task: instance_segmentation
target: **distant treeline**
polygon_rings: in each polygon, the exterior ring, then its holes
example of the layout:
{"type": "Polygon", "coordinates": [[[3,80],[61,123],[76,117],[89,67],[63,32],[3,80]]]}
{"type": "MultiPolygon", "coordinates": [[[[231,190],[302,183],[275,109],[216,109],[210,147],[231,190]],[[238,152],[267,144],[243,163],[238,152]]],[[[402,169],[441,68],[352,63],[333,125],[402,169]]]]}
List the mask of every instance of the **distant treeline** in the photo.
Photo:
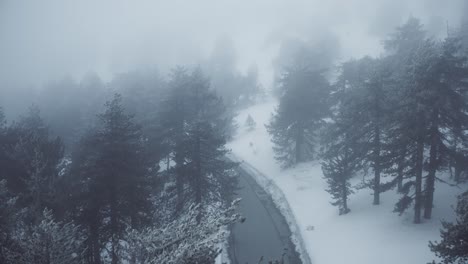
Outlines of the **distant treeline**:
{"type": "Polygon", "coordinates": [[[241,219],[235,211],[236,201],[232,200],[236,187],[235,168],[236,164],[225,159],[225,142],[235,132],[232,116],[237,105],[252,103],[258,93],[256,79],[252,77],[252,90],[236,89],[238,94],[225,100],[220,97],[200,68],[190,69],[180,67],[174,69],[167,80],[156,75],[141,75],[137,72],[121,75],[104,85],[97,76],[89,76],[77,85],[71,78],[52,83],[44,89],[38,104],[17,120],[7,123],[0,107],[0,263],[42,263],[46,264],[93,263],[212,263],[219,252],[218,246],[227,237],[224,227],[241,219]]]}

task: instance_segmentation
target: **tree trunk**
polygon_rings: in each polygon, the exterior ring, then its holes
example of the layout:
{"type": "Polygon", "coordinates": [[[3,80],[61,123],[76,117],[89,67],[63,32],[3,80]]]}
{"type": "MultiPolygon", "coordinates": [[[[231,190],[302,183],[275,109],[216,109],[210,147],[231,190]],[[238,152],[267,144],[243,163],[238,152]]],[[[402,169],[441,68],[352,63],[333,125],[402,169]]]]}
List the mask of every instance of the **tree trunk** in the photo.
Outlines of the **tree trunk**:
{"type": "Polygon", "coordinates": [[[341,185],[342,183],[342,195],[343,211],[339,213],[341,214],[346,214],[351,210],[348,208],[347,199],[347,194],[348,196],[347,189],[347,180],[346,176],[348,172],[349,174],[348,167],[349,149],[346,149],[345,152],[343,168],[343,172],[341,180],[342,180],[341,185]]]}
{"type": "Polygon", "coordinates": [[[422,135],[419,135],[418,138],[417,142],[416,165],[416,169],[415,173],[416,178],[415,183],[415,201],[414,208],[415,212],[414,217],[414,223],[419,224],[417,223],[421,223],[421,218],[422,196],[422,181],[424,150],[424,139],[422,135]]]}
{"type": "Polygon", "coordinates": [[[117,256],[118,245],[119,241],[118,240],[117,214],[115,190],[111,190],[110,201],[110,221],[111,249],[111,263],[114,264],[118,264],[118,254],[117,256]]]}
{"type": "Polygon", "coordinates": [[[296,149],[295,158],[296,164],[302,162],[303,160],[302,153],[302,149],[304,141],[304,132],[302,126],[298,124],[297,126],[296,145],[296,149]]]}
{"type": "Polygon", "coordinates": [[[374,157],[373,157],[374,181],[373,192],[374,190],[373,205],[380,205],[380,198],[381,166],[381,129],[380,125],[381,121],[381,97],[382,81],[380,77],[375,85],[373,90],[375,94],[374,100],[374,115],[373,119],[374,125],[373,151],[374,157]]]}
{"type": "Polygon", "coordinates": [[[343,177],[343,183],[342,181],[343,186],[342,191],[343,207],[343,211],[342,214],[346,214],[350,211],[347,204],[347,192],[346,179],[347,178],[343,177]]]}
{"type": "Polygon", "coordinates": [[[404,166],[406,151],[406,147],[404,147],[398,159],[397,170],[397,188],[398,192],[400,192],[402,191],[403,183],[403,178],[404,166]]]}
{"type": "MultiPolygon", "coordinates": [[[[195,167],[196,165],[195,172],[196,181],[195,184],[195,203],[199,205],[199,211],[197,214],[197,220],[198,224],[201,220],[202,214],[202,185],[201,187],[202,181],[202,177],[203,177],[201,169],[201,141],[200,136],[197,137],[195,148],[196,146],[195,153],[196,157],[195,158],[195,167]]],[[[199,132],[200,134],[200,130],[198,130],[199,132]]]]}
{"type": "Polygon", "coordinates": [[[176,193],[176,208],[175,212],[177,216],[182,210],[184,205],[184,186],[183,165],[183,159],[181,158],[181,154],[177,153],[176,153],[175,157],[175,161],[176,163],[175,167],[176,193]]]}
{"type": "Polygon", "coordinates": [[[461,167],[462,167],[457,160],[456,162],[455,160],[454,173],[454,180],[456,183],[460,183],[461,174],[462,170],[461,167]]]}
{"type": "Polygon", "coordinates": [[[170,154],[168,154],[166,158],[166,162],[167,162],[166,166],[166,170],[169,171],[170,167],[170,162],[171,158],[170,160],[170,154]]]}
{"type": "Polygon", "coordinates": [[[376,124],[374,130],[374,189],[374,195],[373,204],[375,205],[379,205],[380,203],[380,176],[381,172],[380,155],[380,147],[381,149],[380,142],[380,128],[378,124],[376,124]]]}
{"type": "Polygon", "coordinates": [[[434,193],[435,187],[435,176],[437,168],[437,161],[438,129],[438,113],[436,110],[433,115],[433,124],[431,128],[431,141],[429,163],[429,172],[426,181],[425,197],[424,212],[424,218],[430,219],[432,214],[433,200],[434,193]]]}
{"type": "Polygon", "coordinates": [[[95,216],[94,216],[91,223],[90,224],[90,238],[89,245],[90,245],[89,249],[91,250],[90,263],[95,264],[100,264],[101,262],[100,254],[99,237],[99,232],[98,230],[99,222],[95,216]]]}
{"type": "Polygon", "coordinates": [[[468,161],[466,157],[461,153],[455,153],[454,164],[454,180],[456,183],[460,183],[462,181],[461,176],[462,178],[462,173],[467,170],[468,165],[468,161]]]}

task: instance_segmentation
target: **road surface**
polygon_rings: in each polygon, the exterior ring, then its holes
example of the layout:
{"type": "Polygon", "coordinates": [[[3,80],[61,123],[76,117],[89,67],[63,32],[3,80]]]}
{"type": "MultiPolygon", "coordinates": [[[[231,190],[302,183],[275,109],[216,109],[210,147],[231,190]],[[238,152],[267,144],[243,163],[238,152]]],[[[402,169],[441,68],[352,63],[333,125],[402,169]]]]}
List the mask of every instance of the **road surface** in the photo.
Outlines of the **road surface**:
{"type": "Polygon", "coordinates": [[[271,260],[280,260],[283,256],[285,263],[291,264],[300,264],[301,262],[293,244],[290,239],[291,235],[288,224],[280,212],[275,206],[271,198],[240,165],[238,168],[239,176],[239,186],[238,195],[242,200],[239,207],[240,213],[246,218],[245,222],[235,224],[232,229],[229,244],[229,255],[232,264],[255,264],[259,263],[266,264],[271,260]],[[262,263],[258,261],[263,257],[262,263]]]}

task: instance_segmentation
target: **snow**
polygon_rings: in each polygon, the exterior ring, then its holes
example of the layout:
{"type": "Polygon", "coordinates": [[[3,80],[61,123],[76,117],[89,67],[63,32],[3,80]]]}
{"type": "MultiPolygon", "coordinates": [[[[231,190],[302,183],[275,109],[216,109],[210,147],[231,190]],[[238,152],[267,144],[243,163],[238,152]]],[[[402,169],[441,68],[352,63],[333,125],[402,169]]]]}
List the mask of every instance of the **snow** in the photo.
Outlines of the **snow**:
{"type": "MultiPolygon", "coordinates": [[[[400,216],[392,211],[398,196],[393,190],[381,195],[381,205],[377,206],[372,205],[372,191],[367,189],[360,190],[350,196],[349,205],[351,212],[346,215],[338,216],[338,209],[330,204],[330,195],[325,191],[326,184],[318,161],[300,164],[294,168],[282,170],[275,160],[270,137],[265,128],[277,104],[275,100],[268,101],[251,107],[240,112],[236,118],[238,123],[243,125],[249,113],[257,124],[253,132],[244,127],[240,127],[238,135],[228,145],[235,157],[242,162],[242,166],[253,172],[257,181],[272,195],[273,199],[290,224],[294,242],[299,249],[304,248],[309,255],[311,262],[315,264],[341,263],[356,264],[365,264],[426,263],[432,261],[435,257],[428,247],[428,241],[440,240],[439,230],[441,226],[441,220],[454,220],[453,207],[456,202],[456,197],[467,186],[452,187],[442,183],[436,183],[435,202],[432,219],[418,225],[412,224],[412,210],[400,216]]],[[[363,177],[355,177],[353,185],[359,184],[363,177]]],[[[307,256],[301,257],[307,260],[307,256]]]]}
{"type": "MultiPolygon", "coordinates": [[[[221,250],[221,253],[217,256],[215,260],[215,264],[229,264],[231,263],[229,258],[228,249],[228,243],[229,245],[228,239],[227,239],[229,235],[226,235],[226,239],[223,242],[219,243],[218,248],[222,249],[221,250]]],[[[224,227],[224,232],[230,233],[230,231],[228,228],[224,227]]]]}

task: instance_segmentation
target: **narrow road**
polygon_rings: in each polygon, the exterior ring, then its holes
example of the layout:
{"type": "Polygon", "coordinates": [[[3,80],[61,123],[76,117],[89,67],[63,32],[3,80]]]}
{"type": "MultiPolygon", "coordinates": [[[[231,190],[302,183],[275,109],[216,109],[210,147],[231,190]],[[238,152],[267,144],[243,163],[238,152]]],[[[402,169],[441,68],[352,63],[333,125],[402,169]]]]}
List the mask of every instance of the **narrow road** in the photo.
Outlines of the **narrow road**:
{"type": "Polygon", "coordinates": [[[229,254],[232,264],[255,264],[259,263],[266,264],[271,260],[279,260],[284,259],[284,263],[293,264],[300,264],[301,262],[293,244],[290,239],[291,233],[289,227],[281,213],[276,207],[271,198],[240,165],[238,169],[239,177],[239,186],[238,195],[242,200],[239,207],[240,212],[247,220],[243,223],[235,224],[232,229],[229,246],[229,254]],[[258,261],[263,257],[262,263],[258,261]]]}

